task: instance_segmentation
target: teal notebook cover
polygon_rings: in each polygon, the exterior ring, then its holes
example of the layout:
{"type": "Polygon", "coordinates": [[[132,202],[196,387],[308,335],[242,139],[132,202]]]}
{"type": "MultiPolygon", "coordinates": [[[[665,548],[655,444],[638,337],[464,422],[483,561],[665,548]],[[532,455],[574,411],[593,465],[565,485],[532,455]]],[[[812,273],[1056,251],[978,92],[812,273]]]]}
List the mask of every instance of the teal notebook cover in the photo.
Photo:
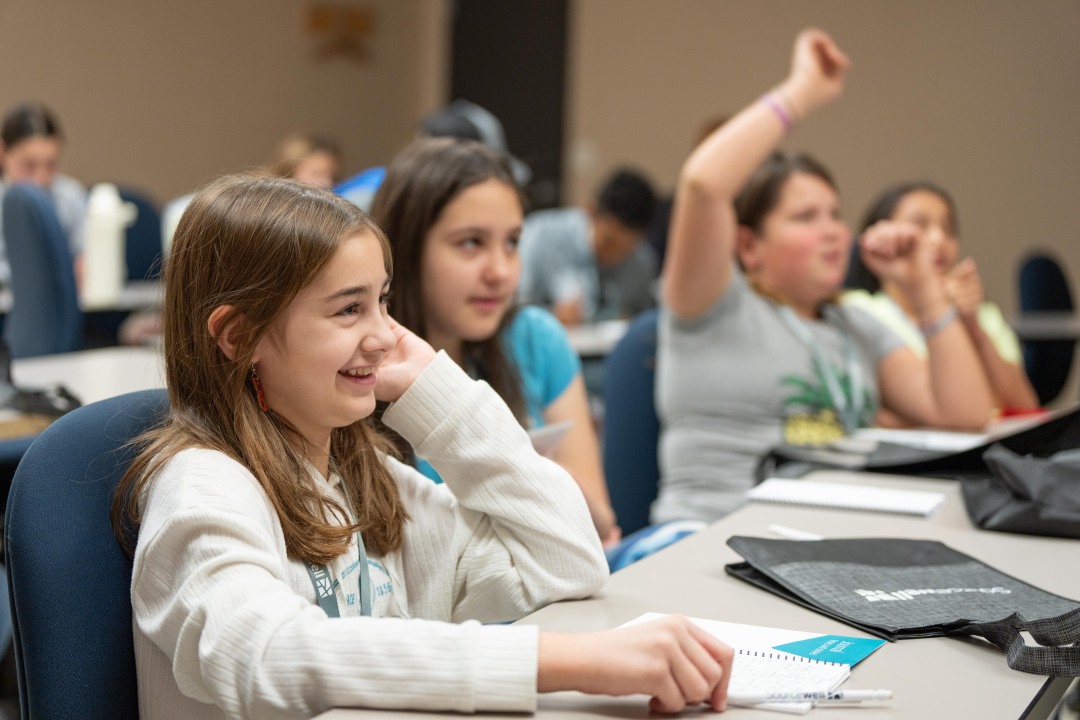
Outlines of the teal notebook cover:
{"type": "Polygon", "coordinates": [[[852,637],[833,635],[824,635],[772,646],[777,650],[810,659],[829,662],[836,662],[853,666],[868,656],[884,644],[885,640],[874,638],[852,637]]]}

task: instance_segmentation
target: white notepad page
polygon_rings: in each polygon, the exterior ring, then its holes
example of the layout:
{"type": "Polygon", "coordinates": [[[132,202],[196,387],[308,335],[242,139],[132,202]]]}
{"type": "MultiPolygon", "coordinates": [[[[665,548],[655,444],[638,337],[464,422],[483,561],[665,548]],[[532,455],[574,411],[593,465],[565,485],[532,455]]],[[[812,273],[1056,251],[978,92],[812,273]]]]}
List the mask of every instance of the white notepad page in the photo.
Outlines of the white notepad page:
{"type": "MultiPolygon", "coordinates": [[[[795,693],[812,691],[829,692],[837,689],[850,675],[850,669],[847,665],[811,660],[776,651],[765,654],[755,654],[751,651],[736,649],[728,690],[729,696],[764,695],[771,693],[795,693]]],[[[804,714],[814,707],[812,702],[784,702],[780,703],[761,703],[749,706],[761,709],[766,709],[797,714],[804,714]]]]}
{"type": "Polygon", "coordinates": [[[903,446],[941,452],[961,452],[978,447],[988,442],[993,437],[986,433],[969,433],[949,431],[875,428],[862,428],[855,431],[851,437],[861,440],[881,441],[903,446]]]}
{"type": "Polygon", "coordinates": [[[817,481],[770,478],[748,491],[748,497],[755,501],[893,513],[922,516],[930,516],[944,503],[943,493],[911,490],[890,489],[865,485],[832,483],[817,481]]]}

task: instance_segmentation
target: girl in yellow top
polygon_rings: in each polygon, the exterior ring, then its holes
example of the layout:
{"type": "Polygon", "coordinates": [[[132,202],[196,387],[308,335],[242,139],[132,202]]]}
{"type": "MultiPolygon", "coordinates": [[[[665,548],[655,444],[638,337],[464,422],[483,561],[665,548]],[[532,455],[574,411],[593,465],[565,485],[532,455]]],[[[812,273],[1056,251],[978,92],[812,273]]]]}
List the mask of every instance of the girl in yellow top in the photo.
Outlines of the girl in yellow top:
{"type": "MultiPolygon", "coordinates": [[[[934,267],[942,278],[945,292],[956,311],[977,352],[979,362],[988,379],[998,407],[1006,411],[1031,410],[1038,407],[1038,399],[1024,371],[1019,342],[996,305],[986,301],[976,264],[971,257],[960,258],[958,217],[953,199],[946,190],[930,182],[913,182],[895,185],[885,190],[869,208],[862,223],[863,231],[889,223],[900,223],[922,236],[932,246],[934,267]]],[[[869,270],[860,257],[855,256],[846,286],[854,289],[844,294],[843,304],[862,308],[886,324],[919,356],[926,357],[926,345],[910,303],[894,282],[881,280],[869,270]]],[[[892,419],[886,416],[879,419],[886,423],[892,419]]]]}

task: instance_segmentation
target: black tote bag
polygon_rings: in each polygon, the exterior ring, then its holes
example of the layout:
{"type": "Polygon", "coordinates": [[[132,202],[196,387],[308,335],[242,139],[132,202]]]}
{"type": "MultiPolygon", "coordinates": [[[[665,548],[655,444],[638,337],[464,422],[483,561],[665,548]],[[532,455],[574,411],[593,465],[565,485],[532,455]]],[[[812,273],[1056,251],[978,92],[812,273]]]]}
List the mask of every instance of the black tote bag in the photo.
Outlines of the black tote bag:
{"type": "Polygon", "coordinates": [[[1080,675],[1080,647],[1067,647],[1080,641],[1080,602],[1051,594],[1005,574],[969,556],[934,541],[888,538],[863,538],[806,542],[734,536],[727,541],[746,561],[725,566],[728,573],[768,591],[890,641],[925,637],[958,635],[982,637],[1003,650],[1010,668],[1041,675],[1064,677],[1080,675]],[[1027,631],[1040,647],[1026,646],[1020,631],[1027,631]]]}
{"type": "Polygon", "coordinates": [[[1080,538],[1080,450],[1069,450],[1057,453],[1048,458],[1020,455],[1002,446],[993,446],[982,455],[989,471],[985,477],[969,477],[962,480],[961,487],[966,509],[972,522],[981,529],[1057,537],[1080,538]]]}
{"type": "Polygon", "coordinates": [[[835,468],[952,479],[988,476],[989,468],[983,456],[992,445],[1000,445],[1015,453],[1045,458],[1064,450],[1080,448],[1080,405],[1053,416],[1043,422],[1008,435],[998,437],[964,451],[936,451],[884,442],[876,443],[872,449],[860,452],[841,441],[834,447],[809,447],[782,445],[773,448],[760,458],[755,471],[755,479],[758,483],[768,477],[798,477],[814,470],[835,468]]]}

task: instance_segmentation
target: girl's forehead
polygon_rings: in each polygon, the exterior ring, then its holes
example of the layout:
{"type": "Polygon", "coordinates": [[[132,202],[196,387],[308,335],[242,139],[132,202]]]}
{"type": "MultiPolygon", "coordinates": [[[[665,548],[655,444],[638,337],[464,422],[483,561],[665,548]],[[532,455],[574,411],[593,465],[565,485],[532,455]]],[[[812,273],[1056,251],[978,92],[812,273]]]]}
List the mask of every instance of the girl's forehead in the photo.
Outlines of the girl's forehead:
{"type": "Polygon", "coordinates": [[[373,232],[360,232],[343,240],[336,249],[328,261],[306,289],[315,292],[336,292],[343,288],[373,286],[376,291],[382,288],[388,278],[383,244],[373,232]]]}
{"type": "Polygon", "coordinates": [[[798,201],[810,199],[823,199],[831,201],[837,201],[839,196],[835,188],[821,177],[813,174],[802,172],[794,172],[785,180],[780,189],[779,204],[792,201],[798,201]]]}
{"type": "Polygon", "coordinates": [[[905,194],[897,204],[897,211],[906,210],[910,211],[919,210],[927,212],[931,211],[951,216],[951,209],[948,202],[938,194],[928,190],[917,189],[905,194]]]}

